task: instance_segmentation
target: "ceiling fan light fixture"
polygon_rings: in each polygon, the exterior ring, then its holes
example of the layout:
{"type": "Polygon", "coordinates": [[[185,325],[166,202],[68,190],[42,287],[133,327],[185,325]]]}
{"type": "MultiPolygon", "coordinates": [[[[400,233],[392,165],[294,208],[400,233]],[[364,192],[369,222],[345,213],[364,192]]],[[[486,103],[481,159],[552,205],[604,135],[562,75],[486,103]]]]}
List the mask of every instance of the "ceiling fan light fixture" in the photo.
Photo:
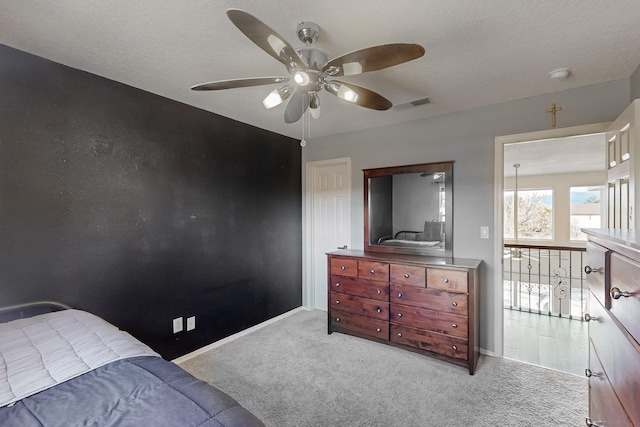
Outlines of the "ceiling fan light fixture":
{"type": "Polygon", "coordinates": [[[266,109],[270,109],[281,104],[288,98],[289,98],[292,92],[292,88],[289,86],[285,86],[280,88],[275,89],[263,100],[263,104],[266,109]]]}
{"type": "Polygon", "coordinates": [[[342,64],[343,71],[343,76],[348,76],[362,74],[363,72],[363,67],[361,63],[359,62],[351,62],[347,63],[342,64]]]}
{"type": "Polygon", "coordinates": [[[342,99],[349,102],[356,102],[358,97],[357,93],[350,89],[346,86],[345,85],[341,85],[338,91],[337,96],[342,99]]]}
{"type": "Polygon", "coordinates": [[[310,80],[310,79],[309,75],[305,72],[301,71],[297,71],[294,75],[293,78],[296,84],[297,84],[301,86],[305,86],[309,84],[310,80]]]}
{"type": "Polygon", "coordinates": [[[557,69],[550,72],[548,76],[551,79],[557,80],[561,80],[567,78],[570,74],[570,70],[567,68],[560,68],[562,69],[557,69]]]}

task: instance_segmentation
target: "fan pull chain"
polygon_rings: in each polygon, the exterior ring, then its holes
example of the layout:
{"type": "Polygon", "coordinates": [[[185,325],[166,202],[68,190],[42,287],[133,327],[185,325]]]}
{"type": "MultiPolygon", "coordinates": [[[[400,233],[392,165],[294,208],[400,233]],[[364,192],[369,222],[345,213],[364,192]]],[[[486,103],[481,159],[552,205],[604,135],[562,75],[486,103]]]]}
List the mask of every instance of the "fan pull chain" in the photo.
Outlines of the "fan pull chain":
{"type": "Polygon", "coordinates": [[[300,147],[305,147],[307,143],[305,139],[305,125],[304,116],[305,108],[305,104],[307,101],[307,94],[303,94],[303,101],[301,105],[302,110],[302,114],[301,119],[302,117],[302,138],[300,142],[300,147]]]}

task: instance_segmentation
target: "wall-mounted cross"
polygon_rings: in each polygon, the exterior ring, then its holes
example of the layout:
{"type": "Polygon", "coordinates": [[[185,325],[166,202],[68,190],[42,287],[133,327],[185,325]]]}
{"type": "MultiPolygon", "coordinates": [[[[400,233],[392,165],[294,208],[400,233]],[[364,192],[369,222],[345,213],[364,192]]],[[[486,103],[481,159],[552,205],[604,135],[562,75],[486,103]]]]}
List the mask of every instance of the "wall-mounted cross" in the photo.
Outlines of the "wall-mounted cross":
{"type": "Polygon", "coordinates": [[[562,110],[562,107],[556,107],[556,103],[552,103],[550,109],[546,110],[547,113],[551,113],[551,125],[552,127],[556,127],[556,114],[557,112],[562,110]]]}

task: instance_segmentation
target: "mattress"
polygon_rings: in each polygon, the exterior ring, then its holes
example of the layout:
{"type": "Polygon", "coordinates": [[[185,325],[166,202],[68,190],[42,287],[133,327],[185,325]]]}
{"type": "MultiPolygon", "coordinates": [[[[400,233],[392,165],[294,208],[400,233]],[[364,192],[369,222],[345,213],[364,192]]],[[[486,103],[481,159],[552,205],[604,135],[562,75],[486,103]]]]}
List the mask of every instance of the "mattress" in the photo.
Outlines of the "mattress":
{"type": "Polygon", "coordinates": [[[0,403],[0,426],[30,427],[35,426],[187,426],[223,426],[230,427],[265,425],[229,395],[194,377],[176,365],[163,359],[144,344],[96,316],[79,310],[66,310],[0,324],[0,403]]]}

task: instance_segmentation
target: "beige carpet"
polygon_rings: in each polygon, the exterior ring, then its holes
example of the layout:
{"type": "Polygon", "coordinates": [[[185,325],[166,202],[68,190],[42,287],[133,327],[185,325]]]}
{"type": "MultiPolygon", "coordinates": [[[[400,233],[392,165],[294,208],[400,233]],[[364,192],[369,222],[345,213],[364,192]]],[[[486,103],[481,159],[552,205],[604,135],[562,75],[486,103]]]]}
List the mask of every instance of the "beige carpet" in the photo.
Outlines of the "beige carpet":
{"type": "Polygon", "coordinates": [[[327,313],[319,311],[301,311],[182,363],[183,368],[231,395],[270,426],[439,426],[582,426],[588,411],[587,379],[505,359],[481,356],[475,376],[470,376],[467,369],[403,350],[338,333],[327,334],[327,313]]]}

